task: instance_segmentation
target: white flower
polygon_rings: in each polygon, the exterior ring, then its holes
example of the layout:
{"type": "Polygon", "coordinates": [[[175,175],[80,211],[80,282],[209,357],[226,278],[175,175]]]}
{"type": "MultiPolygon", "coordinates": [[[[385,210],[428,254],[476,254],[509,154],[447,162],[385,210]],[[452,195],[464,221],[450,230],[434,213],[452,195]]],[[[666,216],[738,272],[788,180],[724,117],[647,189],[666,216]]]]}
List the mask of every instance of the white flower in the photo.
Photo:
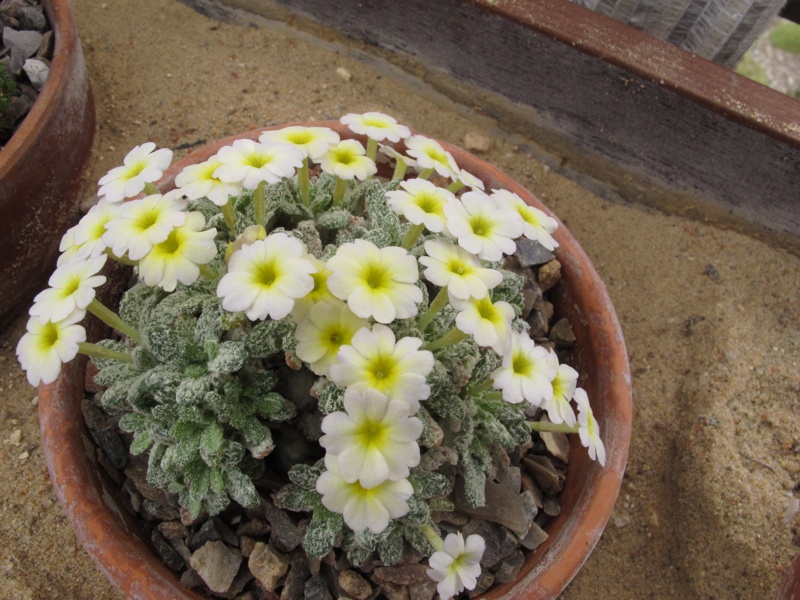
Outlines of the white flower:
{"type": "Polygon", "coordinates": [[[130,260],[136,261],[144,257],[154,245],[166,240],[172,230],[185,222],[186,216],[184,209],[187,202],[180,198],[178,190],[162,195],[151,195],[139,200],[128,202],[122,206],[118,215],[106,224],[106,232],[101,239],[117,257],[123,257],[127,251],[130,260]]]}
{"type": "Polygon", "coordinates": [[[402,139],[410,136],[410,131],[408,127],[397,123],[396,119],[392,117],[379,112],[367,112],[363,114],[356,114],[350,113],[340,118],[341,123],[348,126],[350,130],[357,134],[365,135],[369,138],[379,142],[387,139],[392,142],[398,142],[402,139]]]}
{"type": "MultiPolygon", "coordinates": [[[[379,152],[390,160],[393,160],[397,163],[403,163],[407,169],[409,167],[418,168],[418,163],[414,159],[399,152],[393,147],[389,145],[380,144],[379,147],[379,152]]],[[[401,170],[405,173],[405,168],[401,170]]],[[[381,162],[385,162],[384,158],[381,162]]]]}
{"type": "Polygon", "coordinates": [[[175,186],[180,188],[180,192],[190,200],[195,200],[205,197],[218,206],[225,206],[228,202],[230,197],[239,195],[243,189],[240,182],[228,183],[214,176],[221,163],[216,155],[203,162],[187,166],[175,178],[175,186]]]}
{"type": "Polygon", "coordinates": [[[233,142],[232,146],[226,146],[220,149],[217,156],[221,164],[214,172],[213,176],[225,182],[240,184],[246,189],[251,190],[256,189],[262,181],[270,184],[279,182],[282,178],[293,177],[295,169],[301,166],[304,158],[303,152],[293,146],[286,144],[272,145],[268,146],[248,139],[240,139],[233,142]]]}
{"type": "Polygon", "coordinates": [[[560,364],[555,377],[552,382],[553,392],[553,397],[552,401],[544,405],[548,413],[549,420],[555,424],[564,423],[573,428],[576,422],[576,418],[570,402],[574,395],[577,386],[578,372],[567,364],[560,364]]]}
{"type": "Polygon", "coordinates": [[[447,287],[451,297],[463,300],[470,298],[480,299],[486,297],[489,291],[501,283],[504,277],[498,270],[483,268],[480,262],[476,257],[460,247],[441,239],[427,240],[424,245],[427,256],[421,256],[418,261],[427,267],[423,273],[426,279],[440,287],[447,287]]]}
{"type": "Polygon", "coordinates": [[[432,232],[443,232],[446,220],[444,206],[451,202],[456,202],[455,195],[447,190],[438,187],[426,180],[418,178],[404,181],[400,183],[401,190],[390,191],[386,195],[388,204],[396,214],[402,215],[411,223],[417,225],[424,224],[427,229],[432,232]]]}
{"type": "Polygon", "coordinates": [[[558,226],[557,221],[540,210],[528,204],[517,195],[506,190],[493,190],[491,197],[497,201],[498,205],[504,208],[516,211],[523,220],[523,235],[530,240],[537,241],[548,250],[552,250],[559,245],[552,236],[558,226]]]}
{"type": "Polygon", "coordinates": [[[427,399],[430,394],[430,388],[425,380],[433,368],[434,360],[432,353],[425,350],[419,350],[423,342],[419,338],[405,337],[397,341],[391,329],[382,324],[375,324],[372,329],[363,328],[354,335],[349,345],[343,345],[338,352],[338,361],[330,366],[330,377],[337,385],[362,390],[369,388],[375,389],[391,399],[401,400],[409,405],[409,413],[414,415],[419,409],[419,401],[427,399]]]}
{"type": "Polygon", "coordinates": [[[215,243],[216,229],[204,230],[205,218],[201,212],[194,211],[187,214],[185,223],[171,231],[166,240],[155,245],[139,263],[139,273],[148,285],[160,287],[169,292],[174,291],[178,281],[185,285],[189,285],[198,279],[200,271],[198,265],[209,263],[217,255],[217,248],[215,243]]]}
{"type": "Polygon", "coordinates": [[[46,320],[57,322],[65,319],[75,311],[84,311],[95,297],[95,288],[105,283],[107,277],[97,274],[103,267],[107,259],[106,255],[100,255],[94,258],[84,259],[77,258],[57,268],[51,276],[48,282],[50,287],[37,295],[30,310],[30,315],[38,317],[42,321],[46,320]]]}
{"type": "Polygon", "coordinates": [[[514,404],[526,401],[535,406],[539,406],[549,403],[553,397],[553,388],[551,382],[555,377],[558,370],[558,361],[556,355],[541,346],[536,346],[526,332],[515,332],[511,334],[510,347],[504,354],[501,366],[492,373],[493,387],[502,391],[503,399],[508,402],[514,404]]]}
{"type": "Polygon", "coordinates": [[[266,145],[277,144],[289,144],[297,148],[302,152],[304,157],[317,161],[341,140],[339,135],[334,131],[326,127],[289,126],[278,130],[266,131],[259,136],[259,142],[266,145]]]}
{"type": "Polygon", "coordinates": [[[222,299],[222,306],[226,311],[237,312],[244,311],[250,320],[262,320],[268,317],[275,320],[283,319],[291,312],[296,299],[310,292],[314,285],[312,274],[316,268],[304,257],[306,252],[301,241],[284,233],[279,232],[245,246],[233,253],[230,260],[227,274],[219,281],[216,294],[222,299]]]}
{"type": "Polygon", "coordinates": [[[474,590],[481,573],[480,561],[485,549],[485,540],[477,534],[469,535],[465,543],[461,532],[448,534],[444,541],[444,550],[435,552],[429,559],[429,564],[431,568],[427,570],[427,575],[437,582],[437,591],[442,600],[449,599],[465,589],[474,590]]]}
{"type": "Polygon", "coordinates": [[[165,148],[152,152],[156,147],[155,143],[148,142],[132,149],[126,156],[123,162],[123,166],[113,168],[98,181],[100,188],[97,195],[104,197],[106,201],[114,203],[138,195],[144,188],[146,183],[151,183],[160,179],[172,160],[172,151],[165,148]]]}
{"type": "Polygon", "coordinates": [[[350,343],[356,332],[367,326],[367,321],[354,315],[345,303],[335,298],[316,303],[309,311],[307,317],[300,321],[296,330],[296,337],[297,341],[296,354],[302,361],[306,362],[311,370],[318,375],[329,376],[329,368],[336,360],[337,354],[342,346],[350,343]]]}
{"type": "Polygon", "coordinates": [[[366,151],[362,144],[355,140],[346,139],[341,141],[320,158],[320,166],[323,171],[344,180],[358,179],[363,181],[377,172],[377,167],[374,161],[366,156],[366,151]]]}
{"type": "Polygon", "coordinates": [[[456,316],[455,322],[458,329],[465,333],[472,335],[479,346],[492,347],[497,353],[502,355],[505,350],[511,334],[511,323],[514,317],[514,309],[509,303],[502,301],[494,303],[488,295],[481,299],[471,298],[463,301],[453,297],[450,302],[460,311],[456,316]]]}
{"type": "Polygon", "coordinates": [[[606,455],[604,446],[599,434],[599,426],[592,412],[586,392],[581,388],[575,389],[574,399],[577,404],[579,413],[578,418],[579,429],[578,431],[582,445],[587,448],[590,458],[597,461],[604,467],[606,455]]]}
{"type": "Polygon", "coordinates": [[[458,172],[456,180],[468,187],[482,191],[485,191],[485,186],[482,180],[466,170],[460,169],[458,172]]]}
{"type": "Polygon", "coordinates": [[[407,403],[397,400],[390,400],[377,390],[366,388],[362,392],[349,387],[345,392],[344,403],[345,412],[336,412],[326,415],[321,425],[324,434],[319,441],[329,454],[336,457],[340,476],[349,483],[359,482],[364,488],[371,489],[387,480],[395,481],[407,478],[411,468],[417,466],[420,460],[420,449],[416,442],[424,427],[419,419],[409,416],[407,403]]]}
{"type": "Polygon", "coordinates": [[[40,383],[48,384],[53,382],[58,376],[62,364],[70,361],[77,355],[79,347],[78,343],[86,341],[86,332],[82,325],[77,324],[83,317],[83,311],[77,311],[65,319],[57,322],[43,321],[36,317],[31,317],[27,324],[27,331],[22,337],[17,345],[16,352],[19,362],[27,374],[27,379],[31,385],[36,386],[40,383]]]}
{"type": "Polygon", "coordinates": [[[398,318],[403,319],[415,316],[423,297],[422,292],[416,285],[419,275],[416,259],[403,248],[392,246],[379,248],[369,241],[358,239],[351,243],[346,243],[339,247],[335,256],[328,260],[327,265],[332,274],[328,278],[328,287],[333,295],[347,302],[353,313],[362,318],[373,317],[376,321],[386,324],[398,318]]]}
{"type": "Polygon", "coordinates": [[[102,237],[106,232],[106,225],[119,214],[125,205],[108,203],[105,199],[95,204],[83,217],[78,224],[69,230],[61,242],[60,249],[62,253],[58,260],[58,267],[74,258],[93,258],[103,253],[108,248],[102,237]]]}
{"type": "Polygon", "coordinates": [[[294,323],[300,323],[308,317],[309,313],[314,306],[319,303],[328,300],[338,300],[333,296],[328,287],[327,280],[331,273],[326,263],[318,259],[311,254],[307,254],[305,258],[312,263],[316,270],[312,275],[314,286],[312,290],[304,296],[296,300],[294,308],[291,315],[294,323]]]}
{"type": "Polygon", "coordinates": [[[451,154],[445,150],[439,143],[432,139],[419,135],[414,135],[407,138],[404,143],[405,143],[408,155],[415,159],[420,167],[425,170],[432,169],[436,171],[439,175],[452,179],[456,177],[459,170],[457,165],[451,154]]]}
{"type": "Polygon", "coordinates": [[[462,195],[459,202],[449,204],[444,208],[447,219],[447,229],[458,241],[459,245],[484,260],[491,261],[500,261],[504,254],[509,255],[514,253],[516,246],[514,240],[523,234],[522,218],[517,212],[499,207],[493,199],[481,191],[473,190],[462,195]]]}
{"type": "Polygon", "coordinates": [[[322,504],[331,511],[342,514],[345,522],[355,533],[369,529],[372,533],[377,534],[385,530],[391,519],[401,518],[409,512],[407,501],[413,494],[413,488],[408,480],[404,479],[395,481],[387,480],[372,488],[367,489],[358,482],[348,483],[339,473],[337,460],[332,455],[326,455],[325,462],[326,470],[316,481],[316,489],[322,496],[322,504]]]}

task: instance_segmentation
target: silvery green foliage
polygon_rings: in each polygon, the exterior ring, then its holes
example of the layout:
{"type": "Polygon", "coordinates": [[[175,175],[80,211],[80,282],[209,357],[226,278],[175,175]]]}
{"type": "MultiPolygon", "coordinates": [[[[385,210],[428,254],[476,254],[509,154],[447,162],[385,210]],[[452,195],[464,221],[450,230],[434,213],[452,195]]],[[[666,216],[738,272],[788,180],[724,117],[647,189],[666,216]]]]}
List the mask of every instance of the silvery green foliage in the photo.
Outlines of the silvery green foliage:
{"type": "MultiPolygon", "coordinates": [[[[260,503],[255,481],[264,469],[264,459],[273,448],[273,432],[280,424],[301,434],[300,421],[312,411],[325,415],[343,410],[344,390],[324,377],[318,377],[302,402],[290,393],[294,370],[302,366],[296,355],[296,325],[291,318],[250,322],[244,314],[223,311],[215,287],[224,272],[225,248],[253,222],[253,191],[245,191],[232,202],[237,215],[236,231],[230,235],[217,206],[205,199],[190,202],[189,209],[203,212],[209,227],[217,227],[218,257],[207,267],[218,276],[167,292],[139,283],[130,288],[120,302],[119,315],[141,333],[143,343],[138,348],[107,339],[100,345],[132,354],[133,362],[122,364],[110,359],[96,359],[103,407],[120,415],[120,428],[130,433],[130,452],[148,455],[148,483],[176,494],[180,502],[193,516],[205,511],[212,515],[224,510],[231,500],[248,507],[260,503]]],[[[350,531],[341,515],[325,509],[315,485],[324,468],[319,464],[296,464],[286,473],[287,483],[271,498],[277,507],[311,516],[302,542],[309,556],[322,557],[336,547],[344,550],[352,564],[359,565],[375,554],[387,565],[399,561],[405,544],[428,555],[434,550],[419,528],[430,521],[432,510],[453,511],[452,488],[462,484],[467,500],[476,507],[485,504],[485,482],[497,472],[503,453],[531,440],[522,407],[502,402],[486,382],[500,363],[494,351],[478,347],[471,337],[435,351],[435,365],[427,380],[431,393],[416,415],[423,423],[420,464],[408,477],[414,489],[406,516],[392,521],[381,534],[350,531]]],[[[379,247],[400,245],[408,229],[387,205],[385,192],[398,186],[375,179],[350,185],[341,204],[332,206],[335,178],[324,173],[311,183],[308,206],[303,205],[293,180],[266,186],[267,231],[285,231],[301,240],[309,253],[324,261],[334,255],[340,244],[366,238],[379,247]]],[[[396,320],[389,325],[398,339],[412,335],[431,343],[450,331],[457,311],[448,304],[422,332],[414,319],[396,320]]],[[[520,316],[523,278],[492,264],[503,273],[503,282],[492,291],[492,301],[508,301],[520,316]]],[[[422,316],[437,291],[420,280],[422,316]]],[[[410,250],[415,256],[422,254],[425,235],[410,250]]]]}

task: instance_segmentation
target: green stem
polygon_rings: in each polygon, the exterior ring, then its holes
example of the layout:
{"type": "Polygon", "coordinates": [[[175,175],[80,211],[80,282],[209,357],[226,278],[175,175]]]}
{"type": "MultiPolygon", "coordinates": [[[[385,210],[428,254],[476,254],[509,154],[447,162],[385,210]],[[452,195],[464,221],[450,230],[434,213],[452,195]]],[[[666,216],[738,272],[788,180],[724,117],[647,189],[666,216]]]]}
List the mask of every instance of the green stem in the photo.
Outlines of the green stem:
{"type": "Polygon", "coordinates": [[[373,161],[377,160],[376,159],[378,146],[378,142],[372,138],[368,138],[366,152],[366,156],[373,161]]]}
{"type": "Polygon", "coordinates": [[[491,392],[493,389],[493,380],[487,379],[481,383],[474,386],[470,388],[470,393],[473,395],[479,395],[485,392],[491,392]]]}
{"type": "Polygon", "coordinates": [[[454,327],[438,340],[424,345],[422,349],[424,350],[433,351],[440,349],[444,347],[458,343],[467,337],[467,334],[454,327]]]}
{"type": "Polygon", "coordinates": [[[446,189],[452,193],[456,193],[457,192],[465,186],[465,184],[460,180],[454,180],[446,189]]]}
{"type": "Polygon", "coordinates": [[[255,190],[254,195],[254,207],[255,223],[261,225],[265,225],[266,221],[266,207],[265,190],[266,182],[261,180],[255,190]]]}
{"type": "Polygon", "coordinates": [[[440,290],[435,298],[431,302],[427,311],[420,319],[417,324],[420,331],[425,331],[430,322],[447,303],[449,299],[449,297],[446,286],[440,290]]]}
{"type": "Polygon", "coordinates": [[[503,400],[502,392],[498,391],[486,391],[482,396],[483,399],[488,400],[503,400]]]}
{"type": "Polygon", "coordinates": [[[420,173],[418,177],[421,179],[427,179],[433,174],[434,170],[434,168],[428,168],[426,169],[425,169],[420,173]]]}
{"type": "Polygon", "coordinates": [[[142,343],[141,337],[138,331],[126,323],[115,313],[106,307],[95,298],[94,298],[87,307],[87,310],[98,318],[104,323],[127,336],[138,344],[142,343]]]}
{"type": "Polygon", "coordinates": [[[213,280],[218,276],[214,269],[205,264],[198,264],[199,271],[201,276],[207,279],[213,280]]]}
{"type": "Polygon", "coordinates": [[[394,180],[402,179],[405,175],[407,168],[407,164],[402,160],[398,159],[396,163],[395,169],[391,179],[394,180]]]}
{"type": "Polygon", "coordinates": [[[236,211],[235,211],[232,200],[230,198],[227,203],[221,207],[221,211],[223,215],[225,222],[231,237],[235,237],[235,231],[237,219],[236,211]]]}
{"type": "Polygon", "coordinates": [[[301,199],[304,205],[308,207],[310,205],[309,198],[309,188],[310,184],[309,171],[309,161],[307,156],[298,171],[298,186],[301,199]]]}
{"type": "Polygon", "coordinates": [[[570,426],[565,423],[556,424],[548,421],[540,421],[536,422],[527,422],[532,431],[543,432],[577,433],[579,428],[577,424],[574,426],[570,426]]]}
{"type": "Polygon", "coordinates": [[[123,352],[112,350],[93,343],[83,342],[78,342],[78,349],[80,353],[91,357],[105,359],[113,359],[121,362],[132,363],[133,360],[130,354],[123,352]]]}
{"type": "Polygon", "coordinates": [[[441,537],[436,529],[429,523],[427,523],[420,528],[422,532],[435,551],[444,551],[444,543],[441,537]]]}
{"type": "Polygon", "coordinates": [[[424,231],[426,226],[423,224],[419,224],[417,225],[412,225],[407,231],[402,241],[401,245],[404,249],[409,250],[411,249],[424,231]]]}
{"type": "Polygon", "coordinates": [[[337,177],[333,196],[333,206],[338,206],[342,201],[344,197],[347,186],[347,180],[342,179],[337,177]]]}
{"type": "Polygon", "coordinates": [[[156,194],[160,195],[161,193],[159,189],[152,183],[149,182],[145,184],[144,191],[146,195],[152,195],[156,194]]]}

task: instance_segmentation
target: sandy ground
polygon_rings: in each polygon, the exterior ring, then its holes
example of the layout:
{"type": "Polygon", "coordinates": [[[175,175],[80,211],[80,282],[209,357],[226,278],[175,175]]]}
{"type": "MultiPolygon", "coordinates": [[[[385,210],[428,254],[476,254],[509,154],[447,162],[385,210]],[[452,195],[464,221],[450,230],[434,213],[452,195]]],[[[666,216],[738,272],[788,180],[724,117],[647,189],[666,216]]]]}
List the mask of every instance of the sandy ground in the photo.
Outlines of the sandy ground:
{"type": "MultiPolygon", "coordinates": [[[[99,126],[85,194],[91,196],[94,181],[121,160],[128,149],[146,140],[172,148],[276,123],[336,118],[347,112],[377,110],[388,112],[415,129],[460,145],[470,131],[489,137],[494,145],[486,157],[539,195],[564,221],[589,254],[607,284],[624,329],[632,365],[634,389],[634,424],[628,469],[612,519],[593,554],[564,594],[565,598],[769,598],[800,545],[800,517],[786,513],[799,492],[793,491],[800,478],[800,315],[800,259],[746,236],[684,219],[602,200],[542,165],[525,151],[531,141],[501,133],[498,125],[426,89],[424,85],[341,47],[320,44],[285,27],[243,27],[215,22],[172,0],[72,1],[96,98],[99,126]],[[349,82],[335,73],[338,67],[350,72],[349,82]]],[[[111,599],[119,597],[80,548],[51,490],[40,447],[35,390],[26,384],[13,353],[24,326],[22,317],[0,337],[0,524],[0,599],[111,599]]]]}

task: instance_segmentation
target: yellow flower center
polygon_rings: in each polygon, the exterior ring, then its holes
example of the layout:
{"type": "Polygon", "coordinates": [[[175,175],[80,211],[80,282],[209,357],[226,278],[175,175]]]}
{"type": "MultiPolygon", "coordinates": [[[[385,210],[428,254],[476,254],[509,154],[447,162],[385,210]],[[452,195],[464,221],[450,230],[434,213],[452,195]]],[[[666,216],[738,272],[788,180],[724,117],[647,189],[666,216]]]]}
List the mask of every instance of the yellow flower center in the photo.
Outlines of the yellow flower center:
{"type": "Polygon", "coordinates": [[[387,288],[391,282],[391,276],[388,270],[378,265],[368,264],[362,276],[364,281],[368,287],[375,291],[387,288]]]}
{"type": "Polygon", "coordinates": [[[185,240],[180,229],[174,229],[168,236],[166,240],[158,244],[154,248],[154,250],[163,256],[172,256],[178,254],[185,240]]]}
{"type": "Polygon", "coordinates": [[[463,276],[472,272],[472,268],[467,264],[460,260],[455,259],[450,261],[448,265],[448,270],[452,273],[458,275],[463,276]]]}
{"type": "Polygon", "coordinates": [[[271,163],[273,159],[268,155],[264,153],[257,152],[249,155],[246,158],[245,156],[244,165],[259,169],[271,163]]]}
{"type": "Polygon", "coordinates": [[[254,283],[265,288],[271,287],[280,276],[281,273],[274,260],[268,260],[258,264],[254,270],[254,283]]]}
{"type": "Polygon", "coordinates": [[[298,130],[290,133],[286,138],[290,143],[301,146],[313,141],[314,137],[309,131],[305,130],[298,130]]]}
{"type": "Polygon", "coordinates": [[[497,322],[501,316],[498,310],[488,297],[478,301],[476,306],[478,313],[482,319],[492,322],[497,322]]]}
{"type": "Polygon", "coordinates": [[[444,215],[442,204],[436,196],[426,193],[421,193],[414,198],[415,204],[424,212],[429,214],[444,215]]]}
{"type": "Polygon", "coordinates": [[[59,328],[53,322],[47,322],[40,331],[39,336],[39,347],[41,352],[46,352],[52,349],[59,340],[60,336],[59,328]]]}
{"type": "Polygon", "coordinates": [[[518,352],[514,354],[512,361],[512,368],[514,373],[523,376],[528,377],[532,373],[534,364],[527,356],[518,352]]]}
{"type": "Polygon", "coordinates": [[[361,446],[375,446],[380,447],[384,445],[388,437],[387,428],[380,423],[376,423],[366,419],[357,429],[355,433],[359,440],[361,446]]]}
{"type": "Polygon", "coordinates": [[[339,148],[333,149],[335,161],[341,164],[346,166],[351,164],[357,160],[357,156],[351,149],[347,148],[339,148]]]}
{"type": "Polygon", "coordinates": [[[145,231],[157,223],[160,213],[157,209],[150,208],[139,211],[138,216],[133,224],[133,227],[141,231],[145,231]]]}
{"type": "Polygon", "coordinates": [[[377,355],[370,362],[367,367],[367,381],[368,385],[382,392],[390,388],[393,384],[396,377],[396,364],[391,356],[377,355]]]}
{"type": "Polygon", "coordinates": [[[140,160],[135,163],[129,167],[125,175],[125,179],[128,180],[132,179],[139,175],[146,167],[147,165],[146,161],[140,160]]]}
{"type": "Polygon", "coordinates": [[[494,228],[493,223],[483,215],[478,215],[471,218],[469,224],[474,234],[481,237],[486,237],[490,236],[494,228]]]}

